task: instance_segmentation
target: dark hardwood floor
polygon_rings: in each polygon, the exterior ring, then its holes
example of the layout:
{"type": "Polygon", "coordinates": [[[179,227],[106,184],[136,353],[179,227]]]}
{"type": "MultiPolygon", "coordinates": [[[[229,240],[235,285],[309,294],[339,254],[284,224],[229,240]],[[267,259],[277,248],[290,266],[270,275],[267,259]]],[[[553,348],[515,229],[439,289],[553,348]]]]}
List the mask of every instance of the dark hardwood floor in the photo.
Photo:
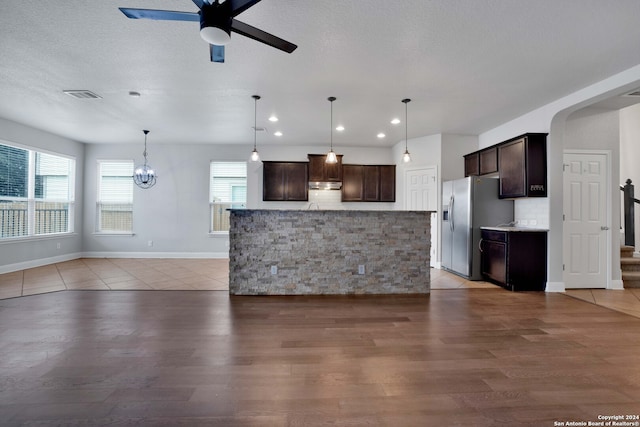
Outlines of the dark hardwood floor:
{"type": "Polygon", "coordinates": [[[0,300],[0,426],[42,426],[327,426],[554,426],[567,421],[598,421],[598,415],[638,415],[640,411],[640,319],[561,294],[515,293],[497,289],[434,290],[429,296],[232,297],[222,291],[69,291],[0,300]]]}

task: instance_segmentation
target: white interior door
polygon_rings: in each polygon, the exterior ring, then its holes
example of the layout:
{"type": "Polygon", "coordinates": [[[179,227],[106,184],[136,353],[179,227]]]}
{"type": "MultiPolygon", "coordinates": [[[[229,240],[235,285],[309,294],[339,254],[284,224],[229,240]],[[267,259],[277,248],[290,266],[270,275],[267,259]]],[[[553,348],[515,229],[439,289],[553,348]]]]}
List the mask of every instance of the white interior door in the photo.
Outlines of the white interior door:
{"type": "MultiPolygon", "coordinates": [[[[407,210],[425,211],[426,210],[437,212],[437,175],[436,166],[432,167],[407,170],[405,175],[406,191],[405,197],[407,210]]],[[[438,236],[438,225],[439,221],[436,213],[431,214],[431,234],[430,265],[436,266],[437,242],[439,241],[438,236]]]]}
{"type": "Polygon", "coordinates": [[[563,239],[564,271],[565,288],[606,288],[608,275],[608,246],[610,230],[608,192],[608,154],[604,153],[565,152],[564,157],[563,199],[564,225],[563,239]]]}

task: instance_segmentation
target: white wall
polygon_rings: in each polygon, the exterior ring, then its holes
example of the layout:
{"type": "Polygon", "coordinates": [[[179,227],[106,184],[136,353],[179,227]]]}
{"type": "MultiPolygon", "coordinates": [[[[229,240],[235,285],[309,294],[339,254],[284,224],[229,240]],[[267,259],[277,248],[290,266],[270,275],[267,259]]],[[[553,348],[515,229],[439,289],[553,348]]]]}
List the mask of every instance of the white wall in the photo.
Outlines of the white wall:
{"type": "MultiPolygon", "coordinates": [[[[209,188],[209,165],[211,161],[247,161],[253,146],[178,144],[155,144],[151,141],[148,145],[148,162],[158,173],[158,183],[150,189],[143,190],[136,187],[134,194],[134,236],[112,236],[95,234],[97,171],[97,161],[108,159],[134,159],[136,164],[141,162],[143,145],[105,144],[88,145],[86,149],[86,191],[83,249],[86,256],[189,257],[226,257],[228,253],[228,237],[224,235],[212,236],[208,234],[209,214],[208,196],[209,188]],[[147,246],[151,239],[153,246],[147,246]]],[[[318,202],[322,209],[394,209],[394,203],[340,203],[340,191],[322,192],[310,191],[310,202],[262,202],[262,162],[248,162],[247,177],[247,207],[253,209],[307,209],[312,201],[318,202]]],[[[323,154],[329,147],[285,146],[257,146],[262,160],[285,161],[307,161],[307,154],[323,154]]],[[[334,147],[336,152],[343,155],[343,162],[355,164],[388,164],[392,162],[391,148],[334,147]]]]}
{"type": "MultiPolygon", "coordinates": [[[[640,199],[640,167],[637,165],[640,160],[640,104],[639,104],[620,110],[620,169],[619,184],[624,185],[627,179],[631,179],[634,186],[634,190],[635,198],[640,199]]],[[[635,233],[636,253],[640,247],[640,205],[635,204],[635,233]]]]}
{"type": "Polygon", "coordinates": [[[246,161],[252,147],[248,146],[169,144],[153,144],[151,137],[147,144],[148,164],[156,170],[158,176],[156,185],[149,189],[134,188],[134,199],[133,236],[115,236],[95,234],[97,179],[97,160],[112,160],[133,159],[136,165],[143,162],[143,142],[138,145],[124,144],[90,144],[86,145],[85,176],[85,216],[82,246],[86,256],[144,256],[223,257],[227,255],[229,240],[225,237],[210,237],[209,232],[209,167],[211,161],[246,161]],[[153,241],[153,246],[148,246],[149,241],[153,241]]]}
{"type": "Polygon", "coordinates": [[[10,241],[0,241],[0,273],[40,265],[77,258],[82,249],[83,193],[84,145],[55,135],[0,118],[0,143],[15,144],[28,148],[71,156],[75,159],[76,167],[75,207],[74,211],[75,225],[75,233],[62,236],[56,236],[44,238],[29,238],[10,241]]]}
{"type": "MultiPolygon", "coordinates": [[[[562,211],[563,198],[562,189],[562,164],[564,145],[564,131],[566,119],[571,113],[605,99],[630,92],[640,86],[640,64],[629,69],[552,102],[495,128],[482,133],[479,137],[480,148],[484,148],[517,135],[529,132],[548,132],[547,148],[548,164],[548,188],[549,218],[548,251],[548,273],[547,290],[556,291],[564,291],[563,272],[563,234],[562,211]]],[[[617,176],[618,170],[613,170],[613,176],[617,176]]]]}

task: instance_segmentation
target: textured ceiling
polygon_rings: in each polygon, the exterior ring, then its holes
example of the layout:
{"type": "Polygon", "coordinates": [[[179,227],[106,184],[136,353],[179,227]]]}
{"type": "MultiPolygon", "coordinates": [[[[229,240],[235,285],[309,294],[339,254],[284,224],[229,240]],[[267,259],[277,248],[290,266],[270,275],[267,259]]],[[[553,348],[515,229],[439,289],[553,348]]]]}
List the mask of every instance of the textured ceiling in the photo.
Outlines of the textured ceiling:
{"type": "Polygon", "coordinates": [[[208,143],[253,143],[254,93],[263,96],[258,103],[258,125],[268,131],[257,135],[260,144],[322,144],[329,140],[329,96],[334,96],[334,124],[344,124],[346,131],[334,134],[334,145],[392,145],[404,138],[404,125],[394,126],[388,122],[395,116],[404,120],[403,98],[409,97],[408,138],[439,133],[477,134],[560,97],[640,63],[640,0],[327,0],[263,0],[236,18],[299,45],[291,55],[233,33],[224,64],[210,63],[207,44],[200,39],[198,23],[126,19],[117,7],[198,11],[191,0],[54,0],[1,0],[0,5],[0,116],[86,143],[140,143],[142,128],[150,129],[153,142],[208,143]],[[78,100],[61,93],[65,89],[88,89],[103,97],[98,100],[78,100]],[[281,119],[276,125],[266,120],[273,112],[281,119]],[[129,97],[129,90],[141,92],[141,98],[129,97]],[[388,134],[383,141],[375,137],[378,131],[388,134]],[[283,131],[283,137],[272,136],[275,130],[283,131]]]}

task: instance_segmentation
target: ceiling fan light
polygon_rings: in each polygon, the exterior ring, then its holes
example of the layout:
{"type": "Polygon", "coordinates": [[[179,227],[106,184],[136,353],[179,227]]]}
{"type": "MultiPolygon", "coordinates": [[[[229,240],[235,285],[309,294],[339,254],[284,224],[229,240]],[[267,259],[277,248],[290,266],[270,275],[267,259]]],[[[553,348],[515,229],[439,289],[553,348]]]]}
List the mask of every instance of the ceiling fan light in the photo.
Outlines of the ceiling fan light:
{"type": "Polygon", "coordinates": [[[220,46],[224,46],[228,44],[231,40],[230,31],[214,26],[206,26],[201,28],[200,32],[201,38],[210,44],[220,46]]]}

